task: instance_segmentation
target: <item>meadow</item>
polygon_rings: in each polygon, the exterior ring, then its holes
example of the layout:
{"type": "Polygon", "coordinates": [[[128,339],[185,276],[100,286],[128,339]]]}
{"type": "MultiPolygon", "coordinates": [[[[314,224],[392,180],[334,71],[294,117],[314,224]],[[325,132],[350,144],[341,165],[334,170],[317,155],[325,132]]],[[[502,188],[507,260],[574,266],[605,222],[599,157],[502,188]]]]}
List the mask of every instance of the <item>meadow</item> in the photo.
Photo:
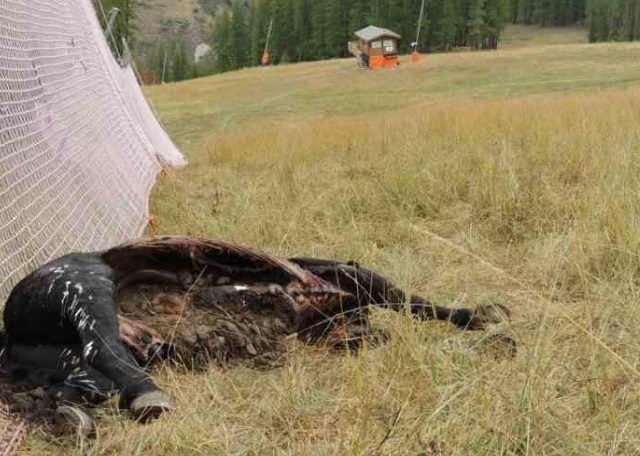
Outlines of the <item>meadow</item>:
{"type": "Polygon", "coordinates": [[[191,165],[161,178],[151,202],[161,232],[220,238],[257,247],[282,256],[300,255],[355,260],[383,272],[404,287],[444,305],[470,307],[494,301],[512,309],[512,319],[485,332],[462,332],[445,323],[417,322],[404,315],[376,312],[375,322],[393,336],[384,346],[366,348],[357,355],[340,355],[292,343],[289,365],[266,372],[239,368],[196,374],[161,371],[158,380],[175,399],[178,411],[144,427],[105,409],[95,442],[52,441],[34,430],[21,454],[146,455],[627,455],[640,453],[640,126],[640,44],[624,43],[589,45],[577,30],[549,31],[536,42],[538,29],[509,29],[504,49],[493,52],[461,52],[425,56],[417,65],[405,59],[396,71],[360,71],[351,59],[247,70],[148,89],[148,94],[172,136],[188,157],[191,165]],[[490,334],[512,334],[519,350],[513,359],[481,348],[490,334]]]}

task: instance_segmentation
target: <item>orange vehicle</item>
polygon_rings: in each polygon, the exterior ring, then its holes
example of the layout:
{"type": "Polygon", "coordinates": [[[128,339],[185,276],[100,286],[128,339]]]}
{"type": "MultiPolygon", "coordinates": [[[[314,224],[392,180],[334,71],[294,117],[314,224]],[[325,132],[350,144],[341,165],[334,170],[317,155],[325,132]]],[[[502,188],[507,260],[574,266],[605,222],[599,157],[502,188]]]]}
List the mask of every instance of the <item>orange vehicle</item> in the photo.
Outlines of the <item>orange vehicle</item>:
{"type": "Polygon", "coordinates": [[[399,57],[398,59],[400,35],[390,30],[374,26],[370,26],[355,32],[358,41],[349,42],[349,50],[358,60],[359,65],[364,68],[369,68],[373,69],[382,68],[396,68],[399,64],[399,57]]]}

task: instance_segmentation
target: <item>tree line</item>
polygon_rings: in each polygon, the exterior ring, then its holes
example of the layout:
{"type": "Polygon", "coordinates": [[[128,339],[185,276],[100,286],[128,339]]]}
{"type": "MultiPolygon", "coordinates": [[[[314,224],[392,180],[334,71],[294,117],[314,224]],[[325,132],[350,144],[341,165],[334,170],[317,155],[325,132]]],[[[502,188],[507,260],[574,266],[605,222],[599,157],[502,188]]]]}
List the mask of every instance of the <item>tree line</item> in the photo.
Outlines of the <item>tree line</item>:
{"type": "Polygon", "coordinates": [[[152,72],[155,77],[156,83],[160,81],[169,82],[178,82],[183,80],[196,78],[201,75],[216,73],[214,66],[206,69],[192,61],[188,55],[187,49],[184,43],[178,39],[174,39],[167,42],[161,42],[158,45],[147,50],[146,59],[137,66],[152,72]]]}
{"type": "Polygon", "coordinates": [[[265,47],[270,24],[272,29],[269,46],[273,63],[307,61],[348,56],[347,42],[354,39],[354,32],[371,24],[391,29],[403,36],[401,51],[406,52],[410,50],[411,43],[418,39],[418,49],[425,51],[446,51],[459,46],[466,46],[478,49],[495,48],[507,17],[509,0],[427,0],[418,38],[418,26],[422,0],[254,0],[249,4],[240,0],[218,18],[212,38],[218,66],[221,71],[259,64],[265,47]]]}
{"type": "MultiPolygon", "coordinates": [[[[447,51],[455,47],[469,47],[475,49],[496,49],[506,22],[546,26],[561,26],[585,23],[588,13],[595,19],[589,24],[597,29],[591,40],[600,40],[605,36],[621,37],[620,33],[613,35],[602,27],[616,21],[611,15],[626,14],[631,3],[640,3],[640,0],[426,0],[422,24],[418,35],[418,25],[422,0],[254,0],[250,2],[237,0],[231,9],[219,16],[212,38],[219,72],[259,64],[266,42],[269,25],[273,20],[273,32],[269,48],[273,52],[272,62],[315,60],[347,56],[347,42],[353,39],[353,32],[371,24],[391,29],[403,36],[400,52],[408,52],[412,43],[418,38],[418,49],[424,52],[447,51]]],[[[640,27],[640,21],[635,20],[632,25],[640,27]]]]}
{"type": "MultiPolygon", "coordinates": [[[[165,82],[173,82],[198,77],[199,70],[209,74],[215,72],[215,68],[210,64],[208,68],[201,68],[193,63],[190,58],[185,43],[179,39],[173,39],[159,42],[157,46],[153,46],[148,49],[144,59],[136,59],[140,69],[152,72],[158,82],[163,76],[165,82]]],[[[107,23],[110,12],[114,8],[118,8],[118,14],[109,34],[106,38],[115,57],[119,58],[125,54],[123,40],[128,43],[129,48],[133,49],[133,42],[135,38],[135,30],[132,24],[136,12],[135,5],[135,0],[93,0],[95,10],[103,30],[107,30],[107,23]]]]}
{"type": "Polygon", "coordinates": [[[603,41],[634,41],[640,39],[640,0],[589,0],[587,6],[587,14],[589,18],[589,40],[592,42],[603,41]]]}
{"type": "Polygon", "coordinates": [[[513,23],[534,24],[544,26],[562,26],[573,25],[581,22],[585,20],[586,4],[586,0],[510,0],[510,21],[513,23]]]}
{"type": "MultiPolygon", "coordinates": [[[[149,50],[143,69],[152,71],[159,78],[163,73],[166,81],[177,81],[202,75],[259,65],[266,44],[269,27],[272,31],[269,43],[270,63],[309,61],[348,56],[347,42],[354,39],[354,31],[372,24],[391,29],[403,36],[400,52],[410,52],[412,43],[418,39],[417,48],[423,52],[448,51],[455,47],[468,47],[474,49],[494,49],[498,47],[502,30],[507,22],[546,26],[588,24],[589,41],[628,41],[640,39],[640,0],[426,0],[419,33],[418,28],[422,0],[236,0],[224,11],[218,14],[211,39],[213,50],[211,57],[197,64],[193,63],[183,42],[178,38],[149,50]]],[[[108,10],[112,5],[121,9],[114,31],[117,44],[122,37],[132,40],[131,19],[135,13],[132,0],[101,0],[108,10]]]]}

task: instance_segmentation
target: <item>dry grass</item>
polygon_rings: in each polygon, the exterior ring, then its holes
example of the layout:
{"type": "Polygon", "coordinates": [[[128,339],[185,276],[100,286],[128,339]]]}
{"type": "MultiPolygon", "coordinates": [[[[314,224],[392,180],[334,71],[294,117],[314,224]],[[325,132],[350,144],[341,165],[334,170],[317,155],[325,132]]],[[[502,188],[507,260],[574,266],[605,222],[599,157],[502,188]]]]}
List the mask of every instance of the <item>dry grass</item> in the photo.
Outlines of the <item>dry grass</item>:
{"type": "MultiPolygon", "coordinates": [[[[414,322],[402,316],[380,313],[376,320],[394,336],[388,346],[369,349],[357,356],[334,356],[312,348],[294,347],[288,368],[264,372],[240,369],[191,375],[163,372],[158,378],[177,400],[178,412],[144,427],[106,411],[96,443],[74,450],[79,454],[178,455],[628,455],[640,452],[640,333],[640,136],[637,121],[640,116],[640,44],[568,45],[496,52],[432,56],[418,66],[387,72],[358,72],[349,60],[242,72],[154,89],[150,95],[192,164],[158,186],[152,205],[163,231],[235,240],[284,255],[300,254],[356,260],[379,269],[404,286],[452,306],[473,306],[487,301],[507,304],[516,314],[506,329],[518,339],[519,355],[510,361],[483,354],[473,347],[484,335],[458,332],[444,324],[414,322]]],[[[49,442],[33,433],[24,454],[66,454],[76,447],[70,442],[49,442]]]]}

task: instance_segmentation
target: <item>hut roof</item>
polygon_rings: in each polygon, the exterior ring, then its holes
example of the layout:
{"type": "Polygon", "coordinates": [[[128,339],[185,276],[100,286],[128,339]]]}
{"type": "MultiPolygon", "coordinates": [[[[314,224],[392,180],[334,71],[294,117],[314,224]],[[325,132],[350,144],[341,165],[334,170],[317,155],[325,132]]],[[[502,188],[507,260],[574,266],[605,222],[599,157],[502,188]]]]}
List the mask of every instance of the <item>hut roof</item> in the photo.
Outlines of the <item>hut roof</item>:
{"type": "Polygon", "coordinates": [[[390,30],[383,28],[372,26],[367,27],[355,32],[355,35],[359,38],[365,41],[371,41],[383,37],[391,37],[399,39],[402,37],[400,35],[390,30]]]}

